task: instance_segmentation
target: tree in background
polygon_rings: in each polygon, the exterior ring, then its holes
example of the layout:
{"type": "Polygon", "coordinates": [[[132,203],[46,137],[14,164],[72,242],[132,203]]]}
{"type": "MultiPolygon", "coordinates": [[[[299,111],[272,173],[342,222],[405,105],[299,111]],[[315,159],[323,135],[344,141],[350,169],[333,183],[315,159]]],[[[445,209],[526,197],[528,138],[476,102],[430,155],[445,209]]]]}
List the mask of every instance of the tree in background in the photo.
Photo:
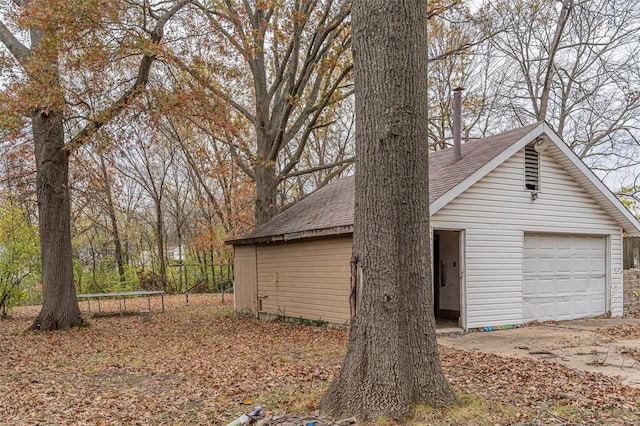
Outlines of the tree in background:
{"type": "Polygon", "coordinates": [[[138,120],[137,125],[130,128],[118,152],[118,157],[116,161],[118,171],[132,180],[142,188],[151,201],[151,220],[154,230],[153,234],[155,253],[155,259],[159,266],[159,284],[162,290],[168,291],[168,283],[166,227],[166,217],[168,189],[170,174],[178,155],[178,147],[172,144],[164,137],[163,133],[149,127],[144,120],[138,120]]]}
{"type": "MultiPolygon", "coordinates": [[[[616,194],[627,208],[639,218],[640,218],[640,185],[635,184],[630,186],[621,188],[616,194]]],[[[636,177],[636,182],[640,181],[640,176],[636,177]]]]}
{"type": "MultiPolygon", "coordinates": [[[[0,56],[3,90],[0,95],[2,142],[0,197],[26,211],[31,224],[39,221],[37,196],[63,207],[70,196],[76,288],[115,289],[137,285],[135,270],[151,268],[157,283],[173,270],[166,265],[166,246],[181,246],[208,279],[215,263],[227,260],[229,253],[222,240],[243,235],[255,228],[255,198],[263,219],[335,178],[353,172],[354,99],[351,70],[349,2],[334,0],[289,0],[277,2],[199,0],[191,2],[0,0],[0,56]],[[51,124],[57,143],[39,142],[38,155],[57,155],[58,168],[47,171],[56,161],[40,161],[36,172],[32,123],[51,124]],[[167,155],[173,145],[170,170],[144,161],[136,143],[147,144],[151,156],[167,155]],[[161,181],[164,172],[171,176],[161,197],[148,183],[161,181]],[[135,168],[147,176],[145,187],[131,177],[135,168]],[[71,163],[70,184],[64,184],[65,160],[71,163]],[[131,137],[137,130],[140,140],[131,137]]],[[[638,164],[638,48],[634,35],[640,13],[638,4],[625,0],[594,2],[537,0],[472,3],[459,0],[436,0],[428,3],[428,53],[429,146],[433,149],[447,148],[451,140],[451,88],[463,85],[464,138],[482,137],[544,117],[589,165],[604,173],[638,164]]],[[[64,226],[64,208],[44,212],[42,226],[56,222],[52,244],[65,253],[64,226]]],[[[69,260],[45,243],[44,288],[50,290],[51,264],[66,265],[69,260]]],[[[639,198],[635,176],[615,192],[630,202],[639,198]]],[[[78,313],[64,302],[56,309],[69,311],[61,324],[78,313]]],[[[69,268],[59,268],[64,274],[54,282],[71,282],[69,268]]]]}
{"type": "Polygon", "coordinates": [[[638,142],[640,123],[637,118],[640,108],[640,45],[636,36],[640,30],[640,4],[629,0],[578,1],[528,0],[524,1],[503,0],[486,5],[477,18],[486,32],[496,27],[504,29],[489,39],[490,48],[485,50],[495,70],[487,76],[496,90],[493,98],[487,99],[487,111],[492,111],[493,132],[545,119],[569,145],[575,153],[593,169],[604,173],[640,165],[640,151],[638,142]]]}
{"type": "Polygon", "coordinates": [[[8,81],[0,99],[0,104],[5,112],[2,125],[20,129],[30,124],[30,136],[35,154],[39,228],[42,262],[43,307],[31,328],[35,330],[65,329],[82,324],[74,286],[71,238],[69,180],[69,153],[90,140],[93,134],[127,107],[145,87],[153,63],[159,54],[166,23],[187,4],[188,0],[171,2],[167,9],[163,1],[153,8],[148,2],[112,1],[86,2],[82,0],[62,1],[14,0],[2,10],[0,17],[0,40],[11,56],[3,54],[0,64],[8,81]]]}
{"type": "Polygon", "coordinates": [[[417,0],[394,1],[380,0],[360,0],[353,3],[353,30],[356,95],[356,194],[353,260],[356,264],[356,311],[351,322],[347,353],[341,369],[320,404],[321,412],[335,417],[350,416],[369,420],[387,416],[402,417],[416,404],[449,405],[456,399],[444,377],[438,354],[433,311],[429,220],[427,120],[427,91],[424,74],[427,64],[427,10],[425,2],[417,0]]]}
{"type": "Polygon", "coordinates": [[[38,238],[37,229],[28,221],[25,211],[7,202],[0,209],[0,316],[6,317],[9,310],[23,298],[26,282],[33,284],[38,280],[40,263],[38,238]]]}
{"type": "Polygon", "coordinates": [[[452,4],[441,4],[441,8],[429,20],[428,29],[429,51],[429,62],[426,74],[429,97],[429,146],[433,150],[445,149],[453,144],[453,89],[464,88],[464,101],[462,107],[463,118],[465,123],[463,138],[468,140],[471,130],[484,135],[486,128],[487,108],[491,105],[488,101],[496,89],[488,76],[495,71],[489,60],[488,40],[501,30],[495,26],[484,32],[466,2],[452,2],[452,4]]]}
{"type": "MultiPolygon", "coordinates": [[[[93,292],[99,292],[96,270],[98,263],[115,264],[115,275],[107,279],[111,284],[114,279],[119,280],[122,285],[127,285],[126,254],[121,222],[120,203],[122,188],[120,176],[109,160],[111,153],[106,151],[113,142],[104,136],[104,128],[94,135],[94,144],[85,145],[74,153],[74,165],[71,169],[72,205],[72,226],[73,246],[76,253],[74,257],[78,260],[82,257],[82,264],[90,263],[92,271],[93,292]]],[[[76,283],[82,277],[76,276],[76,283]]],[[[83,287],[77,286],[79,292],[83,287]]]]}
{"type": "MultiPolygon", "coordinates": [[[[200,86],[197,91],[204,89],[213,105],[200,111],[198,120],[208,120],[209,111],[221,111],[226,114],[227,125],[208,129],[217,142],[225,144],[242,170],[255,182],[255,225],[263,224],[278,212],[277,196],[280,184],[294,174],[310,173],[316,169],[302,170],[299,166],[312,132],[332,124],[331,109],[353,93],[349,81],[352,68],[350,52],[349,2],[342,0],[295,0],[279,2],[241,1],[214,1],[194,2],[203,14],[200,18],[184,24],[198,33],[202,25],[208,25],[210,38],[200,38],[196,41],[188,40],[183,47],[185,54],[173,59],[190,77],[192,81],[181,79],[181,86],[194,87],[193,80],[200,86]]],[[[321,168],[337,168],[353,160],[349,157],[335,157],[321,168]]]]}
{"type": "Polygon", "coordinates": [[[634,169],[640,162],[640,122],[637,118],[640,104],[637,88],[640,84],[640,47],[636,35],[640,29],[640,3],[624,0],[606,0],[595,2],[568,0],[502,0],[494,2],[464,2],[446,10],[429,21],[429,71],[430,131],[429,142],[435,150],[451,145],[451,90],[458,86],[464,87],[463,98],[463,139],[479,138],[541,120],[547,121],[580,158],[603,178],[613,172],[619,182],[607,181],[611,185],[632,186],[637,174],[634,169]]]}

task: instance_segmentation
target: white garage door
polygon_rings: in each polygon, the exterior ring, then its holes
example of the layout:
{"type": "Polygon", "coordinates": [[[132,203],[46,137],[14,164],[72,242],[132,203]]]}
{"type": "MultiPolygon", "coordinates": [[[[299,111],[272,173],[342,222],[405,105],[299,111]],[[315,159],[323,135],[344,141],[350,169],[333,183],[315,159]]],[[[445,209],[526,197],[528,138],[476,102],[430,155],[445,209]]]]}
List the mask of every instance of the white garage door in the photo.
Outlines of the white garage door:
{"type": "Polygon", "coordinates": [[[531,235],[525,234],[523,302],[523,321],[566,320],[600,315],[604,313],[606,308],[605,237],[566,235],[531,235]]]}

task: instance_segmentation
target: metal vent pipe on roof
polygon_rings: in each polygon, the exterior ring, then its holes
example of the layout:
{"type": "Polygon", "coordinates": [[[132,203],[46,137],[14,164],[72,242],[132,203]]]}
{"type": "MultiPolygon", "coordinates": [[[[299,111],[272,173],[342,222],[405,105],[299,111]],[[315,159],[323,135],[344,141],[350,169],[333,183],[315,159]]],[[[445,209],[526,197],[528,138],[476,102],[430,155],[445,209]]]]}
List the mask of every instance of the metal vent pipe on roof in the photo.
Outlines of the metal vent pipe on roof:
{"type": "Polygon", "coordinates": [[[454,94],[454,106],[453,129],[454,151],[454,158],[456,162],[462,158],[461,147],[461,141],[462,125],[461,118],[462,112],[461,93],[464,89],[462,87],[458,87],[453,90],[454,94]]]}

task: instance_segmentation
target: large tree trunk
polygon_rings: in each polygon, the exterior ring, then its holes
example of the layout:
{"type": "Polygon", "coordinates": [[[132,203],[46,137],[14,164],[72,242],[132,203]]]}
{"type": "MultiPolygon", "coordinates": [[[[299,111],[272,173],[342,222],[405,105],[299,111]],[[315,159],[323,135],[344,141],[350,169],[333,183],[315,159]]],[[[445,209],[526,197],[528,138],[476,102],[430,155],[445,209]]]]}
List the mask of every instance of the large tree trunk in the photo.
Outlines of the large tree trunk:
{"type": "Polygon", "coordinates": [[[255,178],[256,188],[255,221],[255,227],[259,226],[265,223],[277,214],[277,193],[279,181],[277,178],[274,164],[265,162],[256,165],[255,170],[256,180],[255,178]]]}
{"type": "Polygon", "coordinates": [[[455,397],[444,377],[437,350],[433,309],[429,233],[427,114],[427,96],[425,72],[427,65],[426,3],[421,1],[358,0],[353,3],[353,29],[356,94],[356,197],[354,239],[354,255],[357,262],[358,290],[355,317],[351,325],[347,354],[341,370],[321,402],[321,413],[335,417],[356,416],[361,419],[374,419],[384,416],[403,417],[414,404],[445,405],[455,402],[455,397]]]}
{"type": "Polygon", "coordinates": [[[68,177],[68,153],[64,148],[63,117],[61,113],[44,109],[36,109],[32,114],[32,128],[34,141],[37,177],[37,189],[42,268],[43,308],[30,328],[34,330],[47,330],[66,329],[83,324],[74,286],[70,224],[71,219],[68,177]]]}

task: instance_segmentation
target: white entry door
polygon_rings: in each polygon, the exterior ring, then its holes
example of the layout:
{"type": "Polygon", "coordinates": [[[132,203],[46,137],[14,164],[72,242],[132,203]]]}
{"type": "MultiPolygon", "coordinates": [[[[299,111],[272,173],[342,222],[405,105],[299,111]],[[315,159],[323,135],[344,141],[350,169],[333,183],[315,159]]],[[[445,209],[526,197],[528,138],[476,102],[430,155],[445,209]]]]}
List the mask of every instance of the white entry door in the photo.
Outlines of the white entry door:
{"type": "Polygon", "coordinates": [[[596,316],[604,313],[606,308],[606,237],[571,235],[559,235],[525,234],[524,255],[523,322],[555,320],[564,320],[596,316]]]}

